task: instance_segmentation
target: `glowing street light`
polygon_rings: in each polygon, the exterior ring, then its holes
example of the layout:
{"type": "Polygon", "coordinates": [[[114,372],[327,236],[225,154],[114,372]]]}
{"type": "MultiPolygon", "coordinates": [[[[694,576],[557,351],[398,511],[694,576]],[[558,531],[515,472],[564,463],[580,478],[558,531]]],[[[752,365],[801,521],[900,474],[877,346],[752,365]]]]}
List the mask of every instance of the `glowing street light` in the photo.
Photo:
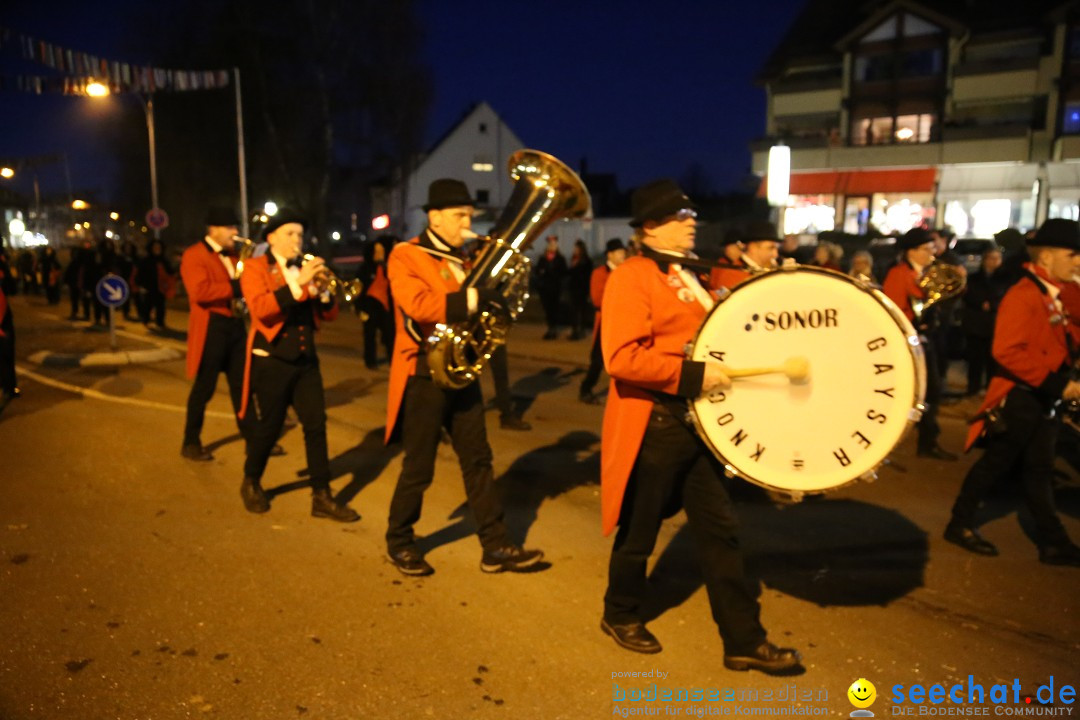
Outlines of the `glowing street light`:
{"type": "Polygon", "coordinates": [[[85,201],[80,199],[73,200],[71,205],[72,209],[77,210],[84,210],[89,208],[89,204],[85,201]]]}
{"type": "Polygon", "coordinates": [[[116,221],[120,220],[119,219],[119,213],[114,211],[115,212],[111,212],[109,216],[111,220],[116,221]]]}
{"type": "Polygon", "coordinates": [[[20,239],[26,230],[24,222],[20,218],[16,217],[9,222],[9,231],[12,238],[19,237],[20,239]]]}
{"type": "Polygon", "coordinates": [[[768,158],[768,166],[766,178],[767,188],[767,201],[770,206],[783,207],[787,206],[789,191],[791,170],[790,147],[780,144],[770,147],[768,158]]]}
{"type": "Polygon", "coordinates": [[[374,230],[385,230],[389,225],[390,219],[388,214],[382,214],[373,218],[371,223],[374,230]]]}
{"type": "Polygon", "coordinates": [[[109,96],[110,92],[109,87],[97,81],[92,81],[86,86],[85,91],[88,96],[98,98],[109,96]]]}
{"type": "Polygon", "coordinates": [[[90,227],[90,223],[87,221],[82,223],[83,227],[88,229],[90,227]]]}
{"type": "Polygon", "coordinates": [[[267,201],[264,205],[263,211],[266,216],[274,216],[279,210],[278,206],[275,202],[271,201],[267,201]]]}
{"type": "Polygon", "coordinates": [[[331,235],[332,240],[337,241],[341,240],[341,235],[339,231],[334,231],[331,235]]]}
{"type": "Polygon", "coordinates": [[[0,168],[0,177],[7,179],[9,179],[13,177],[15,173],[13,169],[7,166],[0,168]]]}

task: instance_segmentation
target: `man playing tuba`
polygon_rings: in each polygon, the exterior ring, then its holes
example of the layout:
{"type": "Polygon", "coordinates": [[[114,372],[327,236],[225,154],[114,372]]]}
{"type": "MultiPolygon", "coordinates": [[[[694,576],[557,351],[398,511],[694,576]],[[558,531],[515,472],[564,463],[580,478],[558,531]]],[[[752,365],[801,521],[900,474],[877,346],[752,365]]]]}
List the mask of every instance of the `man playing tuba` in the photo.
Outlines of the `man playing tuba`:
{"type": "Polygon", "coordinates": [[[544,555],[540,550],[527,550],[509,540],[500,502],[495,491],[491,449],[487,439],[481,388],[475,380],[457,390],[437,387],[430,377],[426,340],[438,324],[462,323],[478,311],[481,290],[460,288],[466,276],[460,251],[470,227],[474,203],[463,181],[442,178],[431,183],[425,207],[429,224],[418,236],[393,248],[388,261],[388,275],[397,315],[387,409],[387,443],[399,433],[404,447],[403,465],[390,506],[386,538],[389,559],[404,575],[421,576],[435,572],[416,544],[413,527],[420,517],[424,492],[433,480],[436,454],[443,426],[449,433],[462,470],[468,504],[474,516],[482,548],[481,570],[490,573],[522,570],[536,565],[544,555]]]}

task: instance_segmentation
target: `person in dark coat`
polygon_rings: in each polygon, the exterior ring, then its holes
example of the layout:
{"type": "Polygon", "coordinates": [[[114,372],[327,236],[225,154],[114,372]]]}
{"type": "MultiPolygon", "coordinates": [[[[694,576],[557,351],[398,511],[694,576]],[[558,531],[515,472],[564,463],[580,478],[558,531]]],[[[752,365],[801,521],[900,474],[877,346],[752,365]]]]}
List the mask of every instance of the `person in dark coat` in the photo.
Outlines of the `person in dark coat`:
{"type": "Polygon", "coordinates": [[[568,286],[570,298],[571,328],[570,340],[577,340],[583,338],[589,306],[590,283],[593,266],[584,242],[579,239],[575,244],[568,271],[568,286]]]}
{"type": "Polygon", "coordinates": [[[10,269],[4,264],[0,264],[0,412],[14,399],[19,396],[20,391],[16,384],[15,361],[15,331],[12,313],[7,301],[5,290],[10,269]]]}
{"type": "MultiPolygon", "coordinates": [[[[69,262],[63,274],[63,280],[68,289],[71,307],[70,320],[77,320],[80,315],[80,307],[83,303],[82,283],[83,269],[88,259],[89,243],[85,242],[79,247],[71,248],[69,262]]],[[[88,304],[84,316],[88,316],[88,304]]]]}
{"type": "Polygon", "coordinates": [[[55,249],[50,246],[45,246],[42,251],[38,265],[42,285],[44,288],[48,304],[55,305],[60,302],[61,267],[55,249]]]}
{"type": "Polygon", "coordinates": [[[364,336],[364,354],[365,366],[373,371],[378,365],[378,335],[386,351],[388,364],[392,356],[395,331],[394,325],[393,304],[386,272],[386,260],[391,250],[398,239],[385,234],[367,245],[364,250],[364,262],[361,270],[360,279],[363,284],[362,294],[358,301],[358,308],[363,318],[364,336]]]}
{"type": "Polygon", "coordinates": [[[994,363],[991,351],[994,325],[998,307],[1008,288],[1003,284],[1003,274],[999,272],[1002,264],[1002,251],[996,246],[992,246],[983,253],[981,269],[969,278],[963,299],[962,328],[965,338],[968,372],[967,395],[974,395],[985,389],[994,370],[994,363]]]}
{"type": "Polygon", "coordinates": [[[539,257],[534,266],[533,277],[533,284],[540,298],[545,314],[548,329],[544,336],[545,340],[556,339],[563,282],[567,272],[566,260],[559,251],[558,236],[550,235],[547,239],[546,251],[539,257]]]}
{"type": "Polygon", "coordinates": [[[139,260],[136,265],[135,282],[140,301],[140,318],[144,325],[149,326],[152,313],[156,327],[164,329],[165,325],[165,309],[167,296],[171,293],[175,275],[172,267],[164,251],[164,244],[156,239],[149,244],[147,256],[139,260]]]}

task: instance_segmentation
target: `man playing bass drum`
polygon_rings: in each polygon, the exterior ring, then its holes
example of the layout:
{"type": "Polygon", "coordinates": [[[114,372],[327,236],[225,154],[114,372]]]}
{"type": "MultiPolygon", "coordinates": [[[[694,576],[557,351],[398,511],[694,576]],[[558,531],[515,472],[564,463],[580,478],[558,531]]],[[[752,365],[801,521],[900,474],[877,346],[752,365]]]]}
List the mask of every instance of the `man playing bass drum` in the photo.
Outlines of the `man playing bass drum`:
{"type": "Polygon", "coordinates": [[[603,532],[608,535],[618,526],[611,556],[601,629],[625,649],[645,653],[661,652],[661,645],[642,623],[641,608],[647,586],[646,569],[662,521],[677,506],[684,508],[701,557],[704,581],[714,617],[724,644],[724,666],[733,670],[756,669],[770,674],[794,671],[800,664],[799,652],[771,644],[759,619],[760,607],[744,574],[742,557],[738,548],[737,519],[714,458],[686,420],[686,400],[731,385],[720,363],[686,361],[683,348],[693,339],[714,300],[691,270],[696,223],[694,205],[674,181],[664,179],[647,184],[632,194],[632,221],[642,242],[642,255],[630,258],[611,274],[603,300],[606,315],[601,327],[604,362],[612,379],[603,424],[601,472],[603,532]]]}

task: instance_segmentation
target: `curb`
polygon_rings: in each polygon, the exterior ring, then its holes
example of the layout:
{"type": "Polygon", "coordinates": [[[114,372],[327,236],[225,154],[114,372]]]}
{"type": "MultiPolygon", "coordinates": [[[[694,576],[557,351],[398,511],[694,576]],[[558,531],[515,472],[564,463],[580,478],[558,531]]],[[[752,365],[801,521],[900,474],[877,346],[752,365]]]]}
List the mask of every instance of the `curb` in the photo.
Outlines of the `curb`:
{"type": "Polygon", "coordinates": [[[28,357],[27,360],[42,367],[90,367],[113,366],[162,362],[183,358],[183,353],[173,348],[160,347],[152,349],[144,350],[74,354],[55,353],[50,351],[41,351],[28,357]]]}

